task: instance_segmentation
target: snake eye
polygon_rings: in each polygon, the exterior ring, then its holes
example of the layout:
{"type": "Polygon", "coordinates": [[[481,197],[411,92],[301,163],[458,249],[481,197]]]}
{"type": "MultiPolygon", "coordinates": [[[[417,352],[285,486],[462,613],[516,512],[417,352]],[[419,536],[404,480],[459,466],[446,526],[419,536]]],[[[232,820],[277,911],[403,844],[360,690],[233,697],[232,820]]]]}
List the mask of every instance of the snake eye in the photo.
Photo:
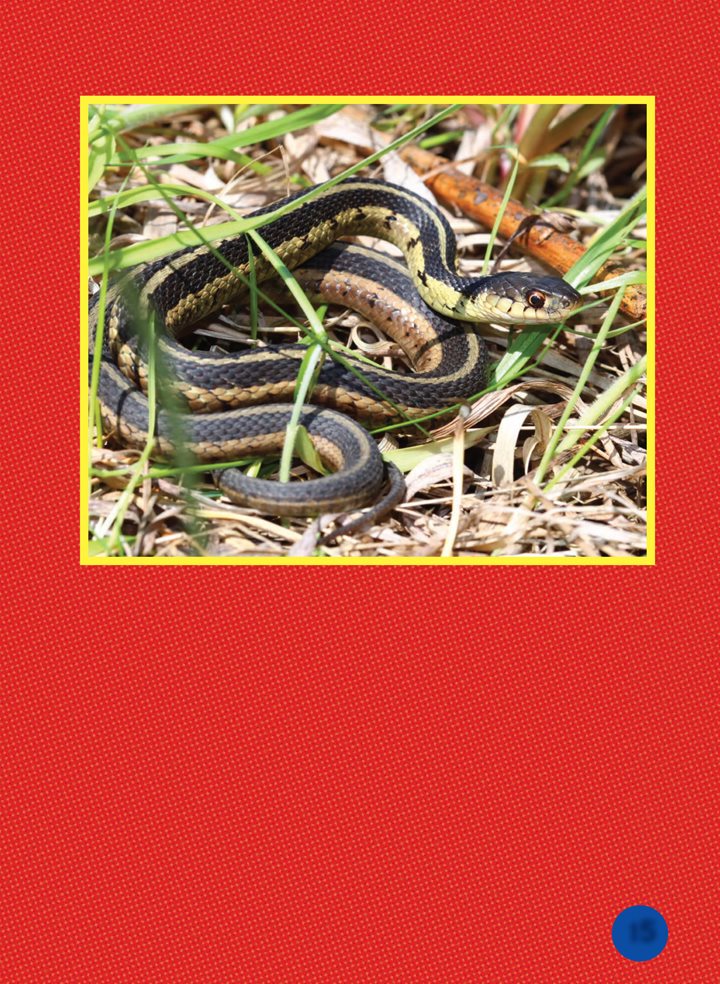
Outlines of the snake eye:
{"type": "Polygon", "coordinates": [[[539,309],[544,307],[546,300],[546,295],[537,290],[533,290],[528,293],[526,298],[529,305],[535,309],[539,309]]]}

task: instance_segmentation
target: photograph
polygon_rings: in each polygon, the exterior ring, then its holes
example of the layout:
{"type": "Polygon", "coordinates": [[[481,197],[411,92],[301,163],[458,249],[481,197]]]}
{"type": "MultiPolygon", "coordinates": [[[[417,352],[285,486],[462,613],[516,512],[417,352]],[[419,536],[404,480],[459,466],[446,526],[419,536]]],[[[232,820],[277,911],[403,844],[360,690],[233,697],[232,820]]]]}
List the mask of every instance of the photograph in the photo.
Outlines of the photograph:
{"type": "Polygon", "coordinates": [[[88,291],[81,310],[82,563],[648,564],[653,562],[653,101],[646,97],[589,97],[483,102],[355,96],[292,102],[241,96],[214,101],[170,97],[83,99],[81,271],[88,291]]]}

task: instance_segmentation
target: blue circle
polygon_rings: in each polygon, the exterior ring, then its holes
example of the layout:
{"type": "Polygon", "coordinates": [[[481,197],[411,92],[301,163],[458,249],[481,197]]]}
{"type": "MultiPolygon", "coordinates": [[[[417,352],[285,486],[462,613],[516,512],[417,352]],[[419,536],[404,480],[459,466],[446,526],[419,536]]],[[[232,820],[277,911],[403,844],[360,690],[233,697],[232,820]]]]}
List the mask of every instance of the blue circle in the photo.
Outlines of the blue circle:
{"type": "Polygon", "coordinates": [[[623,910],[615,919],[612,929],[612,940],[619,953],[624,957],[635,962],[645,962],[653,959],[661,953],[668,940],[668,926],[660,912],[651,907],[643,905],[634,905],[623,910]]]}

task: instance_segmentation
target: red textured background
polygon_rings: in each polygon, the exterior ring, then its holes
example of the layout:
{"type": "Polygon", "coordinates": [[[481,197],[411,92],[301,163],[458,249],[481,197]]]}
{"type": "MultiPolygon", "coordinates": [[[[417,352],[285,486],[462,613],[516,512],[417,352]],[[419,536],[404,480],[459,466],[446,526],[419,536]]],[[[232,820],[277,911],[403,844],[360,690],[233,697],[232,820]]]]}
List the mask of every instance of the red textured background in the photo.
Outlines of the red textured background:
{"type": "Polygon", "coordinates": [[[711,651],[716,631],[717,471],[708,452],[716,446],[716,334],[677,289],[682,276],[693,298],[711,300],[717,260],[708,227],[717,95],[715,16],[703,0],[675,10],[629,4],[577,5],[391,3],[265,4],[24,4],[4,7],[3,138],[3,436],[5,669],[0,712],[6,731],[0,762],[3,785],[3,982],[584,982],[711,982],[720,980],[718,860],[718,668],[711,651]],[[658,125],[658,564],[648,569],[405,568],[79,568],[77,557],[78,475],[78,96],[82,93],[655,93],[658,125]],[[614,952],[609,931],[616,913],[633,902],[654,905],[666,915],[671,938],[661,957],[633,965],[614,952]]]}

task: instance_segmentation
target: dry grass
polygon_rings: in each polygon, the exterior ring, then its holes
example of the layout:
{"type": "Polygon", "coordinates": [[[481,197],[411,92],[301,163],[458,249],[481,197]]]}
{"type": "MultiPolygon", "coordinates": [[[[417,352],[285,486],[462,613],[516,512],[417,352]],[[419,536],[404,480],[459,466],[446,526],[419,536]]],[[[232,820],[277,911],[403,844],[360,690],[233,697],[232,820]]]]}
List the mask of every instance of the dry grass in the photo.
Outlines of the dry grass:
{"type": "MultiPolygon", "coordinates": [[[[433,421],[435,444],[419,448],[418,436],[389,434],[381,447],[407,472],[408,500],[379,525],[318,552],[317,539],[329,520],[279,520],[230,504],[218,494],[207,473],[159,476],[149,465],[125,509],[116,549],[111,537],[127,477],[99,477],[136,461],[138,456],[109,440],[92,451],[93,480],[89,511],[93,554],[169,557],[416,557],[569,557],[642,558],[647,552],[646,445],[647,409],[643,386],[636,386],[624,410],[587,452],[553,484],[573,452],[562,449],[536,485],[537,467],[549,439],[579,379],[607,305],[590,309],[545,346],[538,364],[508,386],[486,394],[462,412],[462,421],[433,421]]],[[[243,214],[297,189],[290,179],[299,175],[309,183],[323,182],[413,124],[428,106],[384,117],[378,130],[377,107],[352,106],[308,129],[244,149],[263,173],[231,160],[208,159],[170,164],[153,170],[161,182],[188,185],[213,194],[243,214]]],[[[644,180],[644,127],[639,106],[615,116],[604,137],[605,163],[575,184],[565,204],[574,236],[583,242],[620,210],[644,180]]],[[[486,149],[502,139],[518,139],[521,117],[507,121],[505,133],[494,132],[502,113],[469,106],[444,122],[437,132],[462,131],[466,135],[441,147],[441,153],[469,162],[479,176],[492,172],[499,183],[508,175],[507,159],[486,149]]],[[[618,316],[565,429],[646,355],[646,330],[618,316]]],[[[209,141],[225,134],[233,124],[231,108],[200,109],[154,123],[124,136],[131,146],[166,145],[177,140],[209,141]]],[[[113,248],[181,230],[177,213],[160,201],[136,204],[115,217],[113,248]]],[[[330,336],[395,368],[403,361],[397,350],[355,314],[332,310],[326,323],[330,336]]],[[[224,314],[200,329],[205,343],[240,350],[252,342],[248,312],[224,314]]],[[[463,274],[480,273],[488,234],[462,216],[449,215],[459,241],[463,274]]],[[[142,172],[107,168],[95,190],[102,197],[147,181],[142,172]]],[[[174,199],[181,212],[199,226],[225,219],[220,209],[188,195],[174,199]]],[[[260,314],[260,341],[292,340],[294,328],[271,311],[260,314]]],[[[416,189],[423,183],[395,154],[372,172],[416,189]]],[[[626,269],[644,267],[643,225],[633,230],[633,242],[614,258],[626,269]]],[[[483,331],[495,363],[503,356],[513,336],[511,330],[489,326],[483,331]]],[[[542,188],[529,170],[523,184],[548,199],[562,187],[562,175],[549,168],[542,188]]],[[[581,153],[586,129],[560,148],[571,162],[581,153]]],[[[100,252],[106,219],[91,224],[91,255],[100,252]]],[[[513,253],[503,258],[503,269],[532,270],[533,264],[513,253]]],[[[610,415],[611,407],[583,435],[585,441],[610,415]]],[[[240,125],[249,127],[258,121],[251,115],[240,125]]]]}

